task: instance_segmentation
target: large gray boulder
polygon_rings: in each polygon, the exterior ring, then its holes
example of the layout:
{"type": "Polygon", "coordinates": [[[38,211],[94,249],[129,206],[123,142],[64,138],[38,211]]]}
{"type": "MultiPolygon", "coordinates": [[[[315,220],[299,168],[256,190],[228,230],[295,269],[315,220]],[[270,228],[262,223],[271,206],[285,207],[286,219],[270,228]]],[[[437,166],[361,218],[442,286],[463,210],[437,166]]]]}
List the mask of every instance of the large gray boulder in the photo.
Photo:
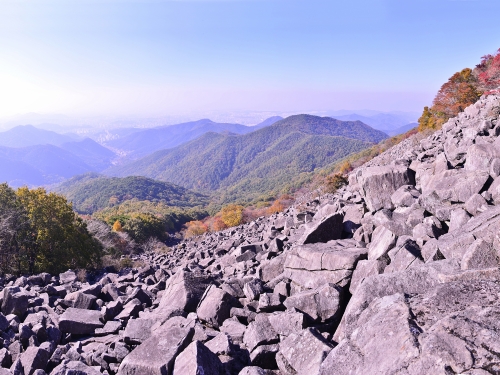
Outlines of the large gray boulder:
{"type": "Polygon", "coordinates": [[[318,288],[298,293],[286,299],[284,305],[289,309],[293,308],[307,315],[310,319],[315,320],[326,321],[335,318],[339,316],[342,305],[343,290],[339,287],[333,284],[326,284],[318,288]]]}
{"type": "Polygon", "coordinates": [[[8,287],[3,289],[3,298],[1,310],[4,315],[14,314],[18,316],[22,316],[26,311],[28,307],[30,295],[20,288],[18,287],[8,287]]]}
{"type": "Polygon", "coordinates": [[[62,332],[76,334],[93,334],[97,328],[103,328],[104,324],[101,320],[101,313],[98,311],[83,309],[69,308],[59,317],[59,328],[62,332]]]}
{"type": "Polygon", "coordinates": [[[198,318],[205,322],[209,325],[217,329],[222,325],[224,321],[230,317],[230,309],[237,303],[232,296],[214,285],[210,285],[206,290],[200,301],[199,305],[196,311],[198,318]]]}
{"type": "Polygon", "coordinates": [[[177,356],[191,341],[194,334],[194,326],[187,321],[181,322],[176,318],[172,318],[153,332],[155,334],[135,348],[121,363],[117,375],[166,375],[173,374],[174,363],[177,356]]]}
{"type": "Polygon", "coordinates": [[[210,283],[210,279],[206,276],[197,274],[184,270],[180,270],[168,280],[159,306],[160,311],[166,311],[183,310],[187,312],[195,312],[200,300],[206,289],[210,283]]]}
{"type": "Polygon", "coordinates": [[[357,172],[356,179],[360,185],[362,194],[365,200],[367,206],[370,211],[376,211],[385,208],[390,209],[394,207],[391,198],[392,194],[400,187],[406,185],[415,185],[414,172],[404,166],[392,165],[390,166],[377,166],[366,168],[357,172]]]}

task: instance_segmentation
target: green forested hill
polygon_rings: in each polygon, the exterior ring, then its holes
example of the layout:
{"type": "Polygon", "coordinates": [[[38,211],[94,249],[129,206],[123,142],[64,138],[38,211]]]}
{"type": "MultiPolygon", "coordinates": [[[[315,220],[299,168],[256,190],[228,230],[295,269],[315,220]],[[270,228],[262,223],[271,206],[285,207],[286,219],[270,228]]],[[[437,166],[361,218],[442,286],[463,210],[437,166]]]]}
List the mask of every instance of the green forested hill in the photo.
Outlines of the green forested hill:
{"type": "Polygon", "coordinates": [[[106,172],[115,176],[141,175],[160,180],[167,181],[189,188],[209,192],[218,190],[218,194],[238,199],[252,197],[281,189],[289,183],[290,178],[305,172],[310,172],[342,158],[353,152],[357,152],[388,136],[383,133],[375,130],[360,122],[344,122],[333,119],[306,115],[298,115],[289,117],[263,129],[244,135],[235,135],[208,133],[188,143],[172,149],[160,151],[127,165],[110,169],[106,172]]]}
{"type": "Polygon", "coordinates": [[[160,202],[168,206],[175,207],[184,207],[188,208],[205,205],[208,201],[206,196],[166,182],[156,181],[145,177],[131,176],[123,178],[111,178],[92,173],[77,176],[65,182],[55,189],[59,193],[67,197],[69,201],[73,202],[74,209],[79,212],[89,214],[121,203],[128,200],[137,199],[143,201],[160,202]]]}

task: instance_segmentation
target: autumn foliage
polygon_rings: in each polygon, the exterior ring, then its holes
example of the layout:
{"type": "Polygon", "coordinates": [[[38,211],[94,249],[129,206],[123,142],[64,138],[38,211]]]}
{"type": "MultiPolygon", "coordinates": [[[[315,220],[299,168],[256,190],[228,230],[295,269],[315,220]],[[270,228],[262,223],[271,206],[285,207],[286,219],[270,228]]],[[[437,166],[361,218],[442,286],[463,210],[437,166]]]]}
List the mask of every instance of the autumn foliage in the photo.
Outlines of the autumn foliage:
{"type": "Polygon", "coordinates": [[[234,204],[230,204],[222,208],[221,213],[221,218],[223,223],[228,227],[232,227],[237,226],[243,223],[243,214],[244,206],[234,204]]]}
{"type": "Polygon", "coordinates": [[[188,238],[198,236],[203,234],[207,232],[208,230],[208,226],[204,223],[201,221],[191,221],[185,224],[186,228],[184,235],[185,238],[188,238]]]}
{"type": "Polygon", "coordinates": [[[477,65],[474,71],[478,79],[479,83],[481,89],[487,93],[489,93],[500,88],[500,48],[495,55],[487,55],[482,57],[480,64],[477,65]]]}
{"type": "Polygon", "coordinates": [[[433,101],[432,107],[425,107],[422,115],[419,119],[419,130],[422,131],[426,129],[439,129],[448,119],[457,115],[461,112],[468,106],[475,103],[481,96],[483,92],[479,87],[479,83],[478,79],[471,69],[467,68],[461,71],[456,73],[444,84],[441,87],[433,101]]]}

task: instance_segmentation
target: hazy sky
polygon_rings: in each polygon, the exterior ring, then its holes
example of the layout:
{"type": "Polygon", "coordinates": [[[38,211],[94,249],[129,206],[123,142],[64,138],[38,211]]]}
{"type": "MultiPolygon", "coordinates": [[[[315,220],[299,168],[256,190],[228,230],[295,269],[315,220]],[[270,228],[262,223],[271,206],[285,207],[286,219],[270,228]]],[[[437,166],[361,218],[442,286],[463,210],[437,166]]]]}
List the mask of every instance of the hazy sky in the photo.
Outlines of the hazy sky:
{"type": "Polygon", "coordinates": [[[482,55],[495,52],[500,46],[500,0],[218,0],[137,1],[105,0],[0,0],[0,117],[29,112],[87,115],[105,114],[118,115],[156,115],[205,110],[236,111],[240,110],[267,111],[323,110],[332,109],[421,110],[422,106],[429,103],[440,86],[456,71],[477,64],[482,55]]]}

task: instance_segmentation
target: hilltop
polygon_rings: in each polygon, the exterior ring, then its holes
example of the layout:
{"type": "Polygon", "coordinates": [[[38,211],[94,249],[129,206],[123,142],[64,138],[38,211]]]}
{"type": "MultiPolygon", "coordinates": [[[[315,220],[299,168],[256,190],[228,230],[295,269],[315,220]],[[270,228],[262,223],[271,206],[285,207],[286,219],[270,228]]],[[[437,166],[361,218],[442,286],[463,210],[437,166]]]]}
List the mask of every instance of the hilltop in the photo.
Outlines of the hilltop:
{"type": "Polygon", "coordinates": [[[94,173],[90,173],[74,177],[58,186],[55,191],[64,195],[67,199],[73,203],[73,208],[80,213],[90,214],[103,209],[119,205],[124,202],[130,200],[149,201],[155,203],[162,203],[168,207],[189,208],[206,205],[209,202],[207,196],[190,191],[180,186],[143,177],[135,176],[130,176],[123,178],[111,178],[94,173]]]}

